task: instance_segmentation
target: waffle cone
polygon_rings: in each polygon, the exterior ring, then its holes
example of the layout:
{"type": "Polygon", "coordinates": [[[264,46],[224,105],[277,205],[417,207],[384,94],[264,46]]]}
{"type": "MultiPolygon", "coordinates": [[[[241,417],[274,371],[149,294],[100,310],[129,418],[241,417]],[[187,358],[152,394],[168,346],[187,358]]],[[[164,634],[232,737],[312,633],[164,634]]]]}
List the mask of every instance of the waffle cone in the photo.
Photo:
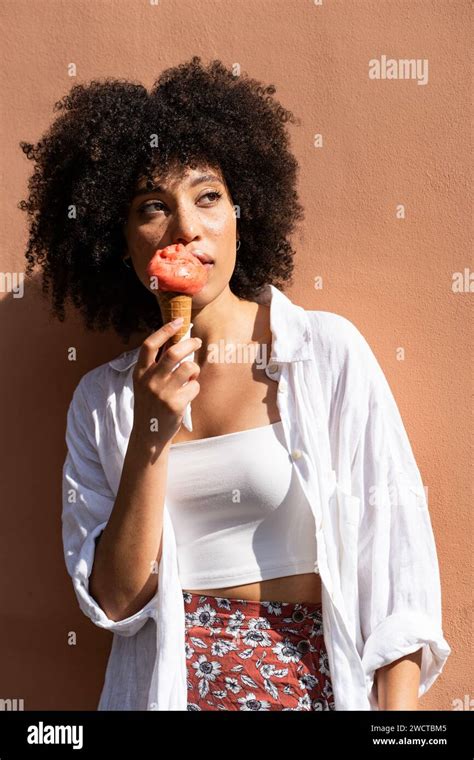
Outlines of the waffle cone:
{"type": "Polygon", "coordinates": [[[158,291],[157,295],[164,324],[179,317],[184,317],[184,321],[182,325],[173,336],[169,339],[169,343],[172,345],[180,341],[188,332],[191,320],[192,296],[170,291],[158,291]]]}

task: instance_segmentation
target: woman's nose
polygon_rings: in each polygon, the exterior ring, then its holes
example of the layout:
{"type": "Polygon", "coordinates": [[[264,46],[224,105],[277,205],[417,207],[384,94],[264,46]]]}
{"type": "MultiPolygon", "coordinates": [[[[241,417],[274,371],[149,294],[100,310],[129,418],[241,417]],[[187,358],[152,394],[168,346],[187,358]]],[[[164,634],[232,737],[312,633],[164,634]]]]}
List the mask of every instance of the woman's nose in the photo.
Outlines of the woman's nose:
{"type": "Polygon", "coordinates": [[[189,241],[195,237],[197,230],[197,223],[195,217],[194,212],[188,208],[179,207],[174,215],[171,229],[172,237],[176,242],[189,241]]]}

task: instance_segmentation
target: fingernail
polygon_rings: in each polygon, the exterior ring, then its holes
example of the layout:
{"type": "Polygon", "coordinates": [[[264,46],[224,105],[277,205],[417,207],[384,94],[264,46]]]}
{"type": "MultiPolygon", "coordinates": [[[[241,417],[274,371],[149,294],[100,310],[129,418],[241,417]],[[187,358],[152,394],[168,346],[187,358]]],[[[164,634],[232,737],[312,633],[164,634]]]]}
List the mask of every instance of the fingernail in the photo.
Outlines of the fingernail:
{"type": "Polygon", "coordinates": [[[183,317],[179,317],[171,322],[171,323],[173,326],[177,326],[183,323],[184,319],[183,317]]]}

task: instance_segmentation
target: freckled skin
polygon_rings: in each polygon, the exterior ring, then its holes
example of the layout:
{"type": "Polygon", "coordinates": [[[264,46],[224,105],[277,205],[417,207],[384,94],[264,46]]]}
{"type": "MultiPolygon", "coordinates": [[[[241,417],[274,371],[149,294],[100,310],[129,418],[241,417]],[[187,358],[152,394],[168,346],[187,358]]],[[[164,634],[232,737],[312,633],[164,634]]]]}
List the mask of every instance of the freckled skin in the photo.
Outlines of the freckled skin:
{"type": "MultiPolygon", "coordinates": [[[[166,192],[149,194],[135,198],[130,207],[127,221],[124,231],[130,256],[137,275],[143,284],[156,296],[156,292],[150,288],[146,268],[155,250],[173,244],[198,245],[216,261],[206,287],[193,298],[193,320],[196,312],[220,296],[222,305],[227,304],[232,310],[234,319],[242,317],[238,308],[241,303],[230,291],[228,284],[234,270],[236,261],[237,223],[232,201],[221,172],[215,169],[211,172],[221,177],[222,182],[206,182],[191,188],[188,183],[204,173],[204,169],[189,170],[185,173],[176,169],[166,176],[166,192]],[[223,193],[221,198],[206,194],[214,192],[223,193]]],[[[146,185],[144,181],[139,183],[139,187],[146,185]]]]}

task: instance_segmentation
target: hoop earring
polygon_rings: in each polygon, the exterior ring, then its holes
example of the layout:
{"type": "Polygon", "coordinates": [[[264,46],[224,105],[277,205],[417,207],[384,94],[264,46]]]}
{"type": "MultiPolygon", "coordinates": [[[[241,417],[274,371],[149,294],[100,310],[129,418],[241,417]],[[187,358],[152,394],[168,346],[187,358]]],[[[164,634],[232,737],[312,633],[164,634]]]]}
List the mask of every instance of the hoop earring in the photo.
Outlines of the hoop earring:
{"type": "Polygon", "coordinates": [[[128,261],[131,257],[129,256],[122,258],[122,262],[125,267],[129,269],[131,269],[131,267],[128,261]]]}
{"type": "Polygon", "coordinates": [[[237,243],[236,250],[237,252],[239,249],[241,244],[241,240],[239,239],[237,243]]]}

